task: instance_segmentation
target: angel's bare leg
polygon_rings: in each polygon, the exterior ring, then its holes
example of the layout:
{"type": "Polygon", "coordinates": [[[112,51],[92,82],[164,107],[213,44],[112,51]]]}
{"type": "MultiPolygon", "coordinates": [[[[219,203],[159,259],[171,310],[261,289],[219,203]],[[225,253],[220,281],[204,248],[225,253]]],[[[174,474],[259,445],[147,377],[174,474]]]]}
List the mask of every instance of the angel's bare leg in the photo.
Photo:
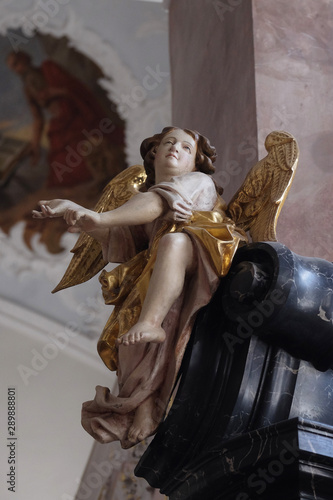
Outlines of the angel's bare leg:
{"type": "Polygon", "coordinates": [[[160,343],[164,341],[166,334],[161,326],[164,319],[175,301],[180,295],[183,289],[186,274],[192,271],[194,258],[192,242],[189,236],[184,233],[171,233],[164,236],[160,241],[154,269],[138,323],[132,327],[129,331],[118,339],[118,344],[128,345],[138,343],[146,343],[151,342],[160,343]]]}

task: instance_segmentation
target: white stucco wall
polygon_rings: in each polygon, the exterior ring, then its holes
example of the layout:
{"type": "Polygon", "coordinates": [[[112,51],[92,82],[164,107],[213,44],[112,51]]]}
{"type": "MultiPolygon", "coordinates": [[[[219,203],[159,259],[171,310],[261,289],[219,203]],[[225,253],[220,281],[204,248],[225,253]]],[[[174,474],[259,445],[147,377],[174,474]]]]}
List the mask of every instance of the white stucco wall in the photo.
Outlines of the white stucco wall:
{"type": "Polygon", "coordinates": [[[63,325],[52,322],[40,316],[6,302],[0,301],[1,382],[0,395],[1,410],[0,415],[0,498],[5,500],[15,498],[29,500],[69,500],[74,496],[94,441],[83,429],[80,424],[80,414],[82,402],[93,398],[95,385],[99,384],[112,387],[116,377],[104,367],[94,352],[96,346],[82,343],[78,333],[63,325]],[[7,402],[8,388],[15,388],[15,435],[10,437],[7,416],[7,402]],[[7,489],[12,485],[7,483],[11,465],[15,467],[15,494],[7,489]],[[16,459],[13,464],[8,463],[9,457],[16,459]],[[9,443],[14,443],[11,457],[9,443]]]}

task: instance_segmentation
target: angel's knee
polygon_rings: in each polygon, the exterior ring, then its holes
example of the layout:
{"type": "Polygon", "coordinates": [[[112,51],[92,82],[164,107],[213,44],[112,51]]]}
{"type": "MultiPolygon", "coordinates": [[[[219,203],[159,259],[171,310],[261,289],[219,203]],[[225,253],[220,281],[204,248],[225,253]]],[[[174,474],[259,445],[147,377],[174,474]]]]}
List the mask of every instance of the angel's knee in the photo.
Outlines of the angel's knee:
{"type": "Polygon", "coordinates": [[[184,250],[192,246],[190,238],[187,234],[183,233],[170,233],[163,236],[160,241],[159,245],[159,249],[165,250],[173,252],[174,251],[179,251],[184,250]]]}
{"type": "Polygon", "coordinates": [[[191,265],[193,261],[193,245],[190,237],[185,233],[171,233],[164,235],[159,243],[158,253],[161,258],[166,258],[170,259],[184,262],[186,267],[191,265]]]}

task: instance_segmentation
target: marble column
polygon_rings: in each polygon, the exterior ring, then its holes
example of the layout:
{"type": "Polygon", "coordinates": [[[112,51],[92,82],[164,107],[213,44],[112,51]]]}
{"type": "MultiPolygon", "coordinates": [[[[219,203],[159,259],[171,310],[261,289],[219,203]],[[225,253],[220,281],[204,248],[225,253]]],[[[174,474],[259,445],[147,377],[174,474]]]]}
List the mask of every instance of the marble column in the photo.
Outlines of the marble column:
{"type": "Polygon", "coordinates": [[[286,129],[296,137],[300,148],[300,157],[299,168],[278,224],[278,238],[296,253],[333,260],[333,239],[331,217],[333,206],[332,190],[333,190],[332,160],[333,146],[333,87],[332,83],[333,67],[332,45],[333,41],[333,2],[324,0],[281,0],[277,2],[273,0],[253,0],[253,20],[258,133],[259,155],[264,154],[260,147],[267,130],[275,127],[286,129]]]}
{"type": "Polygon", "coordinates": [[[216,180],[225,188],[225,198],[229,199],[239,186],[241,181],[257,157],[257,135],[255,93],[253,31],[251,7],[251,1],[230,0],[238,7],[231,7],[224,12],[217,0],[177,0],[170,3],[170,43],[173,110],[173,123],[177,126],[196,129],[208,137],[216,147],[218,152],[216,180]]]}
{"type": "Polygon", "coordinates": [[[271,130],[285,130],[295,135],[300,147],[300,161],[297,174],[278,224],[278,239],[296,253],[333,260],[333,236],[331,224],[333,178],[332,173],[333,127],[333,87],[332,83],[333,65],[332,47],[333,29],[333,2],[325,0],[220,0],[172,0],[170,6],[170,43],[173,95],[173,120],[176,125],[196,128],[209,137],[218,150],[216,179],[225,187],[225,198],[227,202],[257,159],[257,148],[259,158],[265,155],[264,138],[271,130]]]}

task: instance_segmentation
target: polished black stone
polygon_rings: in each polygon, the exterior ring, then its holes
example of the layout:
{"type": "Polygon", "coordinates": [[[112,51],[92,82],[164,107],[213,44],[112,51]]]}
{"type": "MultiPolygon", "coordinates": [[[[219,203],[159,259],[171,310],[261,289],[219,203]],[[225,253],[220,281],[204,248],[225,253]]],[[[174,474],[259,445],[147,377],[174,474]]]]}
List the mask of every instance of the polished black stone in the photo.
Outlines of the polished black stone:
{"type": "Polygon", "coordinates": [[[210,304],[199,313],[182,365],[179,384],[169,413],[137,467],[136,473],[174,500],[212,500],[260,498],[266,500],[304,498],[332,499],[333,486],[333,371],[329,368],[332,364],[333,342],[332,322],[333,264],[319,259],[310,259],[298,256],[279,243],[259,243],[246,246],[238,251],[228,277],[224,279],[210,304]],[[286,452],[287,443],[297,449],[297,456],[292,460],[292,451],[286,452]],[[262,469],[268,470],[266,479],[260,476],[262,469]],[[281,463],[281,454],[289,463],[281,463]]]}
{"type": "Polygon", "coordinates": [[[322,259],[303,257],[295,254],[281,243],[256,243],[242,248],[237,252],[234,264],[222,285],[224,289],[223,304],[225,315],[232,321],[231,332],[241,340],[244,336],[253,334],[260,335],[269,343],[283,348],[294,356],[311,362],[319,370],[324,371],[333,366],[333,264],[322,259]],[[235,284],[240,282],[242,274],[239,270],[239,266],[251,265],[262,270],[266,279],[259,281],[254,277],[246,290],[243,281],[241,297],[235,296],[235,284]]]}

